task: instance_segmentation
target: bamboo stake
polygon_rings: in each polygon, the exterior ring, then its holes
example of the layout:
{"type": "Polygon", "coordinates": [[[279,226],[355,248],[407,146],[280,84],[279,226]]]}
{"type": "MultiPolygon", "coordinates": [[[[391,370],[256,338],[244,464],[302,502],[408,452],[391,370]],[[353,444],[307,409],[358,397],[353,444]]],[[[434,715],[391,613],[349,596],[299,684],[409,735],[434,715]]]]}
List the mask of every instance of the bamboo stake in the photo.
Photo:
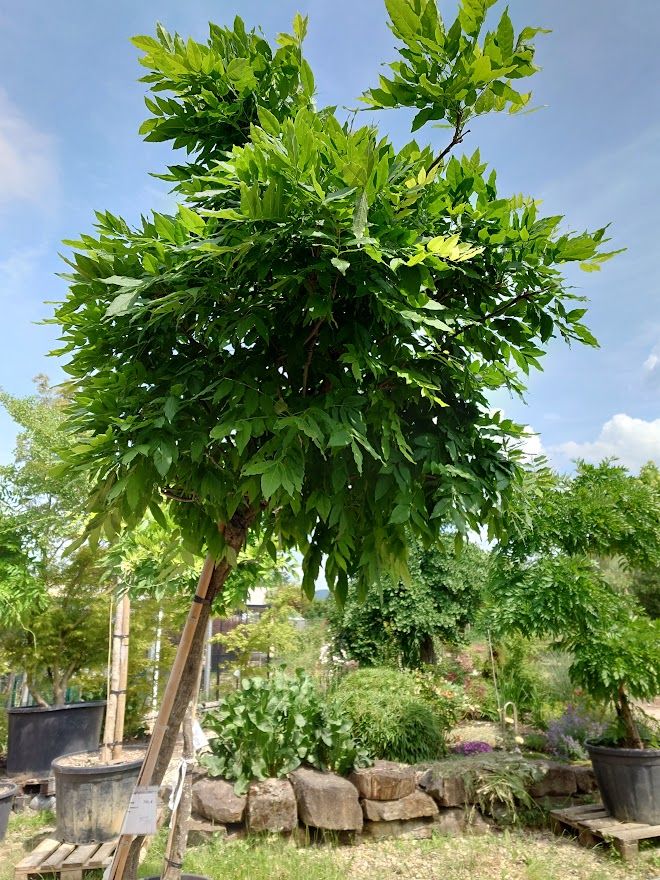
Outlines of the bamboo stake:
{"type": "Polygon", "coordinates": [[[129,650],[130,616],[131,608],[129,594],[125,593],[121,601],[122,624],[122,638],[120,644],[119,683],[116,705],[116,712],[112,752],[112,757],[115,762],[122,758],[123,748],[124,726],[127,693],[129,650]]]}
{"type": "Polygon", "coordinates": [[[198,680],[194,692],[194,696],[189,704],[182,724],[184,773],[182,789],[178,803],[173,811],[170,821],[170,826],[161,876],[162,880],[180,880],[183,863],[187,848],[188,834],[192,803],[192,778],[195,755],[193,728],[196,712],[202,670],[201,666],[198,680]]]}
{"type": "MultiPolygon", "coordinates": [[[[205,600],[214,569],[214,559],[209,555],[205,561],[194,597],[165,690],[159,712],[135,788],[142,788],[149,785],[164,738],[168,728],[171,711],[196,629],[202,606],[205,600]]],[[[132,839],[131,835],[120,835],[113,859],[105,880],[122,880],[132,839]]]]}
{"type": "Polygon", "coordinates": [[[101,760],[105,765],[111,761],[113,745],[115,741],[115,733],[118,693],[120,686],[120,669],[123,626],[123,619],[122,602],[117,602],[115,609],[111,656],[111,664],[107,700],[103,744],[101,755],[101,760]]]}

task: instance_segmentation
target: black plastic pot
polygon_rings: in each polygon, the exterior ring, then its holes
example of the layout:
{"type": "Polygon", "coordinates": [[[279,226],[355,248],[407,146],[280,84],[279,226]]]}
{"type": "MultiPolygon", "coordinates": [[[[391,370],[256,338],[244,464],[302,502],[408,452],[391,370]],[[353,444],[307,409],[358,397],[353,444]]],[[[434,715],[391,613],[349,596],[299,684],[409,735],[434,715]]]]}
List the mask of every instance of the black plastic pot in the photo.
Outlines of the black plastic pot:
{"type": "Polygon", "coordinates": [[[4,839],[6,833],[9,817],[13,804],[13,800],[17,790],[17,786],[12,783],[0,783],[0,841],[4,839]]]}
{"type": "MultiPolygon", "coordinates": [[[[91,766],[72,766],[66,764],[73,756],[64,756],[54,761],[52,767],[55,779],[56,799],[56,837],[64,842],[78,844],[109,841],[119,836],[122,824],[144,757],[144,747],[130,747],[124,749],[124,762],[113,764],[98,764],[91,766]]],[[[98,749],[83,754],[98,755],[98,749]]]]}
{"type": "Polygon", "coordinates": [[[600,746],[587,743],[587,748],[604,803],[611,815],[620,820],[660,826],[660,749],[634,749],[600,746]]]}
{"type": "Polygon", "coordinates": [[[81,751],[94,750],[99,744],[105,701],[69,704],[63,706],[8,708],[8,734],[7,775],[26,775],[38,778],[49,777],[52,760],[61,756],[81,751]]]}

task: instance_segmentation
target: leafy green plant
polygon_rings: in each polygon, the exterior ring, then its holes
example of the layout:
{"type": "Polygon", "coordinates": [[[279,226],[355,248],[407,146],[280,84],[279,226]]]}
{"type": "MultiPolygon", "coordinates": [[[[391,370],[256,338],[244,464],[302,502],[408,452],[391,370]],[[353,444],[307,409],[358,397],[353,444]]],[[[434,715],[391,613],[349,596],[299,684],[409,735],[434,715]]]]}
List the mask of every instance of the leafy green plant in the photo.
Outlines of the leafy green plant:
{"type": "Polygon", "coordinates": [[[453,539],[446,535],[432,547],[426,548],[414,542],[411,548],[410,581],[405,583],[386,577],[373,584],[364,597],[353,583],[344,607],[333,609],[330,616],[335,649],[363,665],[389,665],[416,668],[436,660],[435,643],[439,640],[455,644],[463,641],[465,629],[475,618],[487,574],[487,554],[472,544],[467,544],[457,552],[453,539]]]}
{"type": "Polygon", "coordinates": [[[455,721],[456,715],[452,695],[448,698],[433,691],[427,682],[420,681],[420,677],[409,671],[375,667],[355,670],[341,677],[330,695],[331,704],[338,713],[350,720],[355,738],[375,757],[412,763],[436,759],[446,753],[445,734],[455,721]]]}
{"type": "Polygon", "coordinates": [[[532,784],[542,776],[543,772],[534,764],[519,756],[506,753],[489,752],[465,757],[456,757],[433,765],[429,772],[436,778],[460,776],[464,783],[469,802],[475,804],[481,812],[494,818],[501,824],[518,824],[529,811],[534,811],[536,806],[528,791],[532,784]]]}
{"type": "Polygon", "coordinates": [[[350,723],[327,709],[312,679],[301,671],[292,676],[278,669],[268,679],[258,676],[242,678],[239,689],[223,697],[218,708],[206,715],[206,726],[216,735],[211,741],[212,754],[200,759],[210,774],[234,781],[237,792],[244,793],[252,780],[285,776],[304,762],[320,769],[329,768],[343,774],[358,766],[363,766],[369,761],[366,752],[356,746],[352,736],[350,723]]]}
{"type": "Polygon", "coordinates": [[[637,477],[629,474],[626,469],[606,461],[595,467],[579,461],[575,477],[559,477],[544,466],[526,475],[512,507],[509,538],[502,543],[491,567],[492,624],[502,632],[554,638],[557,647],[571,654],[570,678],[598,703],[614,705],[619,719],[622,742],[633,748],[643,748],[641,733],[633,714],[630,699],[651,700],[660,692],[660,621],[650,619],[632,597],[621,592],[608,581],[604,561],[615,555],[635,567],[656,566],[660,557],[660,481],[657,467],[648,464],[637,477]]]}
{"type": "MultiPolygon", "coordinates": [[[[215,564],[207,599],[221,595],[251,532],[273,553],[278,544],[302,553],[303,585],[311,597],[322,563],[330,590],[344,600],[352,578],[365,590],[384,573],[407,582],[408,532],[430,545],[441,535],[448,519],[461,536],[487,523],[492,536],[503,531],[506,500],[519,475],[520,454],[515,448],[524,430],[489,405],[496,389],[523,391],[527,372],[538,367],[552,337],[594,345],[577,296],[562,274],[571,262],[593,271],[607,258],[605,228],[574,234],[561,231],[561,216],[542,217],[536,199],[498,193],[496,177],[475,149],[471,156],[452,156],[470,120],[490,112],[522,110],[528,99],[510,84],[534,74],[534,27],[515,32],[505,9],[493,31],[484,29],[490,0],[461,0],[454,23],[443,22],[434,0],[388,0],[387,9],[399,47],[392,78],[363,96],[371,108],[422,106],[415,124],[444,120],[454,129],[449,144],[438,152],[412,141],[399,149],[372,124],[353,128],[331,107],[316,107],[314,76],[302,52],[308,19],[296,15],[292,34],[279,34],[277,49],[236,17],[232,27],[210,26],[208,40],[186,40],[158,25],[155,36],[135,37],[150,88],[145,137],[186,149],[186,157],[163,175],[173,183],[178,205],[171,213],[144,213],[136,228],[106,210],[97,212],[97,231],[70,242],[68,293],[56,309],[62,365],[69,378],[71,427],[80,437],[67,458],[71,474],[91,474],[91,537],[137,525],[148,509],[162,523],[165,504],[191,552],[206,553],[215,564]]],[[[160,782],[197,679],[201,634],[187,666],[153,782],[160,782]]],[[[211,611],[207,604],[198,617],[200,635],[211,611]]]]}

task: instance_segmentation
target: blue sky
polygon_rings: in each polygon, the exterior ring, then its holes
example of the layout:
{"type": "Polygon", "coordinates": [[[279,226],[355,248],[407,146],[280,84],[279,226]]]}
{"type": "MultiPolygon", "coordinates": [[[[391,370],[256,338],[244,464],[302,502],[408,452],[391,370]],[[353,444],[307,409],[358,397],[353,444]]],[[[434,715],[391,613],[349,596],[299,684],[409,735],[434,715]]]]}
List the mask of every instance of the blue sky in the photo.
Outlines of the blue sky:
{"type": "MultiPolygon", "coordinates": [[[[617,0],[510,0],[511,16],[517,26],[532,24],[553,28],[553,34],[539,38],[539,62],[544,68],[533,80],[535,114],[475,121],[464,149],[481,148],[483,158],[497,169],[502,193],[523,192],[542,199],[548,214],[564,213],[568,229],[611,225],[613,244],[628,250],[595,274],[576,273],[571,279],[591,301],[588,323],[602,344],[598,351],[552,344],[543,372],[532,377],[525,403],[503,397],[494,402],[539,433],[531,445],[544,449],[558,467],[567,468],[575,455],[595,459],[614,454],[633,468],[652,457],[660,464],[660,325],[657,205],[660,201],[660,58],[656,44],[660,26],[660,2],[651,0],[625,4],[617,0]]],[[[250,25],[260,25],[269,38],[288,27],[296,10],[311,15],[306,52],[317,78],[318,103],[354,106],[356,95],[376,81],[379,64],[395,58],[381,0],[230,0],[221,3],[202,0],[69,0],[64,4],[46,4],[42,0],[0,1],[0,343],[0,386],[17,395],[31,392],[33,375],[46,371],[54,380],[62,377],[56,362],[45,354],[55,343],[56,327],[36,325],[52,311],[43,301],[61,299],[65,283],[58,278],[60,242],[90,228],[94,209],[107,209],[132,221],[148,209],[165,209],[169,203],[166,186],[147,175],[163,168],[170,155],[167,147],[143,143],[136,131],[146,114],[136,50],[128,42],[133,33],[152,33],[156,19],[183,34],[203,39],[209,19],[227,23],[239,12],[250,25]]],[[[389,112],[376,119],[399,145],[408,139],[407,116],[389,112]]],[[[0,462],[10,457],[16,430],[5,414],[0,415],[0,462]]],[[[447,133],[429,127],[417,136],[441,148],[447,133]]],[[[439,7],[448,19],[455,14],[455,0],[445,0],[439,7]]]]}

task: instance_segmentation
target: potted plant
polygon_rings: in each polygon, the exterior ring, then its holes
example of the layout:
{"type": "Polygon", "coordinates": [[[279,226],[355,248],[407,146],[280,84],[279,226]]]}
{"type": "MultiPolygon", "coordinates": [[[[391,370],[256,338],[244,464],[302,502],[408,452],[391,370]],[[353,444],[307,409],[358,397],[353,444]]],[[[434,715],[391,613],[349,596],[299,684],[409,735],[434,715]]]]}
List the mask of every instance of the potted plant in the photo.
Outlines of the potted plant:
{"type": "Polygon", "coordinates": [[[61,755],[96,747],[99,741],[105,700],[66,702],[72,684],[80,682],[82,674],[96,673],[97,692],[101,690],[107,657],[107,638],[109,597],[100,593],[94,582],[97,567],[87,550],[78,555],[75,567],[76,575],[57,592],[46,595],[31,609],[24,610],[17,621],[0,620],[0,652],[11,668],[24,673],[27,691],[34,705],[8,708],[7,770],[10,775],[29,775],[37,778],[49,775],[52,760],[61,755]]]}
{"type": "Polygon", "coordinates": [[[660,549],[660,474],[653,464],[646,465],[637,477],[629,474],[626,469],[606,461],[596,467],[579,461],[575,477],[559,477],[543,465],[529,472],[511,508],[512,532],[497,550],[492,568],[490,623],[499,633],[518,632],[530,636],[552,636],[556,646],[571,653],[570,678],[594,700],[614,708],[615,718],[604,738],[587,745],[603,800],[609,811],[620,820],[660,825],[660,740],[651,718],[645,721],[635,702],[652,700],[660,691],[660,621],[651,619],[627,589],[635,572],[656,566],[660,549]]]}
{"type": "Polygon", "coordinates": [[[0,392],[0,402],[20,427],[13,462],[0,468],[0,652],[10,670],[25,673],[25,690],[33,705],[8,709],[8,773],[41,777],[49,775],[51,759],[68,752],[95,747],[98,743],[104,703],[66,704],[68,687],[85,670],[103,670],[107,655],[107,616],[110,598],[99,588],[101,550],[97,547],[80,547],[67,556],[63,551],[84,529],[84,517],[79,504],[87,489],[83,477],[62,476],[56,469],[59,461],[57,449],[73,443],[64,426],[63,398],[51,390],[45,378],[38,379],[38,393],[22,400],[0,392]]]}

